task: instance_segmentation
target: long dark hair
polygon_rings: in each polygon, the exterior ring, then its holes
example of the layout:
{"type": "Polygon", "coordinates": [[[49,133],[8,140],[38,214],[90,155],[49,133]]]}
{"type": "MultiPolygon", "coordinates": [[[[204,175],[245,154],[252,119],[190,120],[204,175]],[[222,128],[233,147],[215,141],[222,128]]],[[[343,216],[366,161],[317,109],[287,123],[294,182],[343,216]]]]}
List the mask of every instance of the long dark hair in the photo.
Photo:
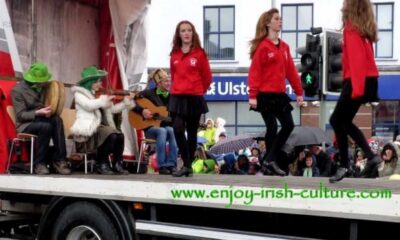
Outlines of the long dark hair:
{"type": "Polygon", "coordinates": [[[179,22],[176,27],[175,32],[173,39],[172,48],[171,53],[179,50],[182,46],[182,40],[180,37],[180,26],[183,24],[187,24],[191,26],[193,35],[192,36],[192,44],[191,48],[201,48],[201,44],[199,36],[194,26],[191,22],[187,20],[182,20],[184,21],[179,22]]]}
{"type": "Polygon", "coordinates": [[[343,4],[342,13],[342,20],[343,28],[347,21],[350,21],[356,29],[363,37],[368,39],[373,42],[375,42],[378,40],[377,33],[377,27],[374,16],[370,0],[344,0],[343,4]]]}

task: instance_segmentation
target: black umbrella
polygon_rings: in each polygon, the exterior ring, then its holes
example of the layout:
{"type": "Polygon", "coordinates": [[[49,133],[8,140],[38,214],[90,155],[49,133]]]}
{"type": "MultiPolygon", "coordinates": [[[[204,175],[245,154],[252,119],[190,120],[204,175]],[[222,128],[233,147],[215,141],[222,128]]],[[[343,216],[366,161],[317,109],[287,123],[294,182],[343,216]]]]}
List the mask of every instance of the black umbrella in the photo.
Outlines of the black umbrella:
{"type": "Polygon", "coordinates": [[[286,152],[290,152],[294,147],[304,145],[311,145],[325,143],[331,143],[331,140],[321,128],[300,126],[301,127],[295,127],[282,149],[286,152]]]}
{"type": "Polygon", "coordinates": [[[242,149],[244,149],[251,146],[255,141],[254,138],[258,135],[254,134],[244,134],[236,136],[217,142],[214,146],[210,147],[209,153],[216,154],[220,154],[238,151],[242,149]]]}
{"type": "MultiPolygon", "coordinates": [[[[293,130],[285,144],[282,148],[282,150],[286,152],[290,152],[292,151],[294,147],[298,146],[307,145],[311,145],[325,143],[331,143],[330,139],[322,129],[315,127],[297,126],[293,130]]],[[[259,137],[264,137],[265,133],[264,131],[263,135],[259,135],[259,137]]]]}

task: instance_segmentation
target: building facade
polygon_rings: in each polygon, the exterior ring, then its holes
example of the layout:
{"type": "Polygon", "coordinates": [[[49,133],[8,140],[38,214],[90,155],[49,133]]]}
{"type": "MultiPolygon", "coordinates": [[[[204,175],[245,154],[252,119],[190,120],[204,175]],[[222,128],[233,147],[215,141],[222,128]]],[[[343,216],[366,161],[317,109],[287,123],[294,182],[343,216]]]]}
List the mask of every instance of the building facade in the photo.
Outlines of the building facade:
{"type": "MultiPolygon", "coordinates": [[[[213,82],[206,96],[210,110],[206,117],[222,117],[228,121],[226,127],[229,135],[235,135],[246,132],[259,132],[264,130],[264,124],[259,114],[249,110],[247,90],[247,75],[250,64],[249,51],[249,41],[254,37],[257,20],[262,13],[272,7],[279,8],[283,22],[281,38],[290,45],[292,55],[298,64],[300,56],[294,51],[305,44],[306,36],[310,31],[310,27],[321,27],[325,29],[341,30],[341,11],[343,0],[275,0],[270,1],[262,0],[152,0],[148,18],[148,69],[161,67],[169,69],[169,53],[171,49],[172,39],[177,23],[182,20],[189,20],[194,24],[209,58],[213,74],[213,82]]],[[[393,44],[400,39],[400,28],[395,19],[400,13],[400,2],[396,0],[373,0],[375,14],[377,21],[379,33],[379,41],[375,46],[375,55],[381,76],[379,82],[379,93],[382,100],[378,106],[362,106],[355,120],[367,136],[378,135],[390,138],[398,134],[400,122],[400,89],[400,71],[400,45],[393,44]]],[[[293,114],[296,125],[320,126],[330,132],[329,117],[336,103],[334,96],[327,96],[324,100],[316,98],[307,98],[307,106],[300,109],[295,107],[293,114]]],[[[293,100],[295,96],[289,84],[286,91],[293,100]]]]}

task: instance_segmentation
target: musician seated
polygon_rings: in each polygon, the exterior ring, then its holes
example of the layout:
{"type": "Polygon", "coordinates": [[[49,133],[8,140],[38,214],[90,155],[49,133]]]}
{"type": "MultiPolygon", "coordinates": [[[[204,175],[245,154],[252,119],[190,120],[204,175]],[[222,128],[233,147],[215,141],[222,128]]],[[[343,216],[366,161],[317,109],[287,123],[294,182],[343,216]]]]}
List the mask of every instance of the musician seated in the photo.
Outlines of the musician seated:
{"type": "MultiPolygon", "coordinates": [[[[157,158],[159,170],[159,174],[171,174],[176,171],[177,150],[177,146],[171,121],[168,120],[161,121],[160,127],[151,126],[145,129],[145,134],[146,138],[156,139],[157,144],[156,149],[157,158]],[[167,141],[169,148],[166,152],[166,145],[167,141]]],[[[171,82],[167,72],[162,69],[158,69],[149,74],[149,80],[153,80],[157,86],[151,89],[147,89],[139,93],[138,98],[143,97],[148,99],[156,106],[167,106],[169,98],[169,89],[171,82]]],[[[147,108],[138,104],[132,110],[142,115],[144,119],[152,119],[156,113],[152,112],[147,108]]]]}
{"type": "Polygon", "coordinates": [[[52,76],[45,64],[41,63],[36,63],[31,65],[29,69],[23,74],[24,81],[22,81],[13,87],[11,94],[16,116],[16,128],[17,132],[26,133],[37,135],[37,147],[36,157],[34,161],[34,172],[40,175],[49,174],[48,163],[46,158],[48,154],[50,139],[53,140],[55,152],[54,158],[51,163],[57,172],[61,174],[70,174],[71,172],[68,166],[66,155],[66,149],[64,132],[62,119],[57,115],[52,115],[50,106],[44,106],[44,92],[45,88],[52,76]]]}
{"type": "Polygon", "coordinates": [[[134,105],[133,99],[134,95],[132,92],[129,96],[123,98],[123,101],[113,104],[114,95],[100,94],[97,99],[95,93],[101,89],[102,83],[102,79],[107,75],[106,71],[100,70],[93,66],[82,69],[81,73],[82,79],[78,82],[78,86],[74,86],[72,89],[74,96],[76,112],[76,119],[73,125],[70,129],[76,140],[83,141],[88,149],[97,149],[97,171],[101,174],[129,174],[123,167],[124,134],[118,130],[113,119],[113,114],[120,113],[126,109],[131,109],[134,105]],[[113,161],[110,167],[109,157],[111,153],[113,161]]]}

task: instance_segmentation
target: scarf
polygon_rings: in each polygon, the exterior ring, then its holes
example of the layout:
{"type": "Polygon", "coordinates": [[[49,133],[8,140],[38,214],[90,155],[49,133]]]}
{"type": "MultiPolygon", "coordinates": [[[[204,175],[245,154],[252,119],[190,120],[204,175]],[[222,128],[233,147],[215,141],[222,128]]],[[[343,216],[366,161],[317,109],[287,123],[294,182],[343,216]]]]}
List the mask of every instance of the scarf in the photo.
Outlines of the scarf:
{"type": "Polygon", "coordinates": [[[304,171],[303,176],[306,177],[312,177],[313,173],[312,175],[312,168],[305,168],[304,171]]]}

